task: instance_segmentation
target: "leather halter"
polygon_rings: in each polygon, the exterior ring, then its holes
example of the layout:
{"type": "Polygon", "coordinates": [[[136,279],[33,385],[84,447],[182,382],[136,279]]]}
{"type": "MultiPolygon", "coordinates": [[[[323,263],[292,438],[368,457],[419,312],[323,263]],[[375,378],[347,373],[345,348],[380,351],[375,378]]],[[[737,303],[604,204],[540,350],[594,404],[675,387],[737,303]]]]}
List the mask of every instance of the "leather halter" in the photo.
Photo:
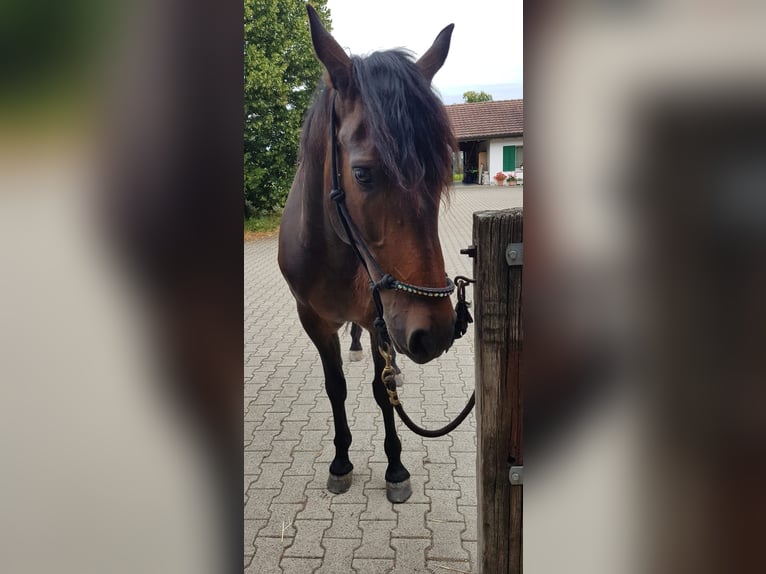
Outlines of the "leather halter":
{"type": "MultiPolygon", "coordinates": [[[[372,295],[377,315],[374,321],[380,354],[387,363],[380,376],[389,398],[390,403],[407,427],[417,434],[426,437],[438,437],[446,435],[463,422],[475,404],[475,391],[471,396],[467,404],[454,420],[438,430],[431,430],[420,427],[407,415],[398,397],[391,360],[393,352],[389,335],[383,316],[384,312],[380,295],[380,289],[393,289],[424,297],[448,298],[455,290],[455,283],[446,275],[447,286],[438,288],[417,286],[399,281],[389,274],[383,272],[362,238],[350,217],[345,202],[345,192],[340,188],[337,149],[335,102],[337,92],[333,92],[331,103],[330,120],[331,169],[332,175],[330,198],[335,202],[340,219],[351,246],[369,276],[372,295]],[[370,265],[379,278],[376,282],[373,277],[370,265]]],[[[455,278],[458,285],[458,302],[456,306],[456,318],[454,339],[458,339],[464,335],[468,326],[473,320],[468,309],[469,304],[465,300],[465,286],[475,281],[461,276],[455,278]]]]}
{"type": "MultiPolygon", "coordinates": [[[[380,290],[385,289],[396,290],[423,297],[438,298],[448,297],[455,291],[455,285],[450,278],[446,277],[447,285],[443,287],[424,287],[406,283],[398,280],[390,274],[384,273],[366,245],[350,216],[345,201],[345,193],[341,188],[339,181],[339,170],[337,152],[336,122],[335,103],[337,92],[333,92],[330,113],[330,141],[332,169],[330,198],[335,202],[340,219],[351,246],[369,276],[372,293],[378,316],[376,323],[383,318],[383,309],[380,297],[380,290]],[[378,281],[373,276],[372,270],[378,277],[378,281]]],[[[384,341],[388,342],[385,336],[384,341]]]]}

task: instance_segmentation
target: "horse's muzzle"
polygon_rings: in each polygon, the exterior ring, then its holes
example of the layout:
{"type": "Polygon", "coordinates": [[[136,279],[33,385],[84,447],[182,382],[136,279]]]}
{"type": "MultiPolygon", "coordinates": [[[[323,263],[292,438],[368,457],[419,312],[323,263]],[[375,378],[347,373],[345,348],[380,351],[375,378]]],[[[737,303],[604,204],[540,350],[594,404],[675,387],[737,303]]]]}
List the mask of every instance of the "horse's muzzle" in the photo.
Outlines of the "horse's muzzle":
{"type": "Polygon", "coordinates": [[[426,363],[442,354],[446,349],[439,344],[436,338],[432,336],[430,332],[423,329],[416,329],[410,333],[407,341],[408,355],[417,363],[421,364],[426,363]]]}
{"type": "Polygon", "coordinates": [[[436,358],[450,348],[454,340],[454,331],[455,315],[454,310],[450,316],[438,320],[427,315],[422,317],[412,311],[408,314],[403,328],[389,327],[395,346],[399,352],[404,354],[418,364],[424,364],[436,358]]]}

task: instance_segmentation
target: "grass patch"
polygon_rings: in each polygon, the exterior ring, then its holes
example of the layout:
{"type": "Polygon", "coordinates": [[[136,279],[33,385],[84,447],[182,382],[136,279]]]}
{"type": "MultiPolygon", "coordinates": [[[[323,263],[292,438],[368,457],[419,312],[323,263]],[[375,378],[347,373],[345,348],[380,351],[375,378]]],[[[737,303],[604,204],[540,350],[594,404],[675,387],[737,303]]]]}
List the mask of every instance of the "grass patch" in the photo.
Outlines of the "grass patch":
{"type": "Polygon", "coordinates": [[[256,215],[245,220],[244,226],[245,238],[251,238],[256,236],[272,234],[278,230],[281,220],[281,213],[274,213],[276,214],[256,215]]]}

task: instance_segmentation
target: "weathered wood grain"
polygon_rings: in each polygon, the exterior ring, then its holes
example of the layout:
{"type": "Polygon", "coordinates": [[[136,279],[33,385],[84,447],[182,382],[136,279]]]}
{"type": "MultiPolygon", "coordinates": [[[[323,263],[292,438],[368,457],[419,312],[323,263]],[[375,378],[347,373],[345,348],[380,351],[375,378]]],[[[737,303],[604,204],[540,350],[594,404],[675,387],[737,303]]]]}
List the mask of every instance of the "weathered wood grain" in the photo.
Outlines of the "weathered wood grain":
{"type": "Polygon", "coordinates": [[[522,569],[522,486],[511,486],[509,480],[510,464],[523,465],[522,423],[523,419],[521,377],[523,330],[521,309],[522,305],[522,266],[508,267],[505,254],[508,243],[522,242],[523,222],[523,209],[475,212],[473,222],[473,242],[477,249],[474,261],[474,277],[477,281],[474,287],[476,374],[477,465],[478,558],[479,572],[486,574],[520,573],[522,569]]]}

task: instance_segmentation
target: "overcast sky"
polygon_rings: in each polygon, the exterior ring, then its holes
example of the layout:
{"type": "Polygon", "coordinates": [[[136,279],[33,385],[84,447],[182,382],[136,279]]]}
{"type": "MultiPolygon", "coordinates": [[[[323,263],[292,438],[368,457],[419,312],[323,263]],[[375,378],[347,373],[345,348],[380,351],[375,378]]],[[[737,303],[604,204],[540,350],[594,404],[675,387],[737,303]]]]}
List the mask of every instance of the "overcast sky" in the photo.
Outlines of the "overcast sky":
{"type": "Polygon", "coordinates": [[[494,100],[521,98],[523,83],[523,17],[522,0],[328,0],[327,4],[331,11],[333,34],[337,41],[353,54],[363,55],[375,50],[402,47],[411,49],[418,57],[425,52],[442,29],[451,22],[455,24],[449,55],[445,64],[435,77],[433,82],[446,104],[462,102],[462,93],[468,90],[482,90],[493,95],[494,100]]]}

